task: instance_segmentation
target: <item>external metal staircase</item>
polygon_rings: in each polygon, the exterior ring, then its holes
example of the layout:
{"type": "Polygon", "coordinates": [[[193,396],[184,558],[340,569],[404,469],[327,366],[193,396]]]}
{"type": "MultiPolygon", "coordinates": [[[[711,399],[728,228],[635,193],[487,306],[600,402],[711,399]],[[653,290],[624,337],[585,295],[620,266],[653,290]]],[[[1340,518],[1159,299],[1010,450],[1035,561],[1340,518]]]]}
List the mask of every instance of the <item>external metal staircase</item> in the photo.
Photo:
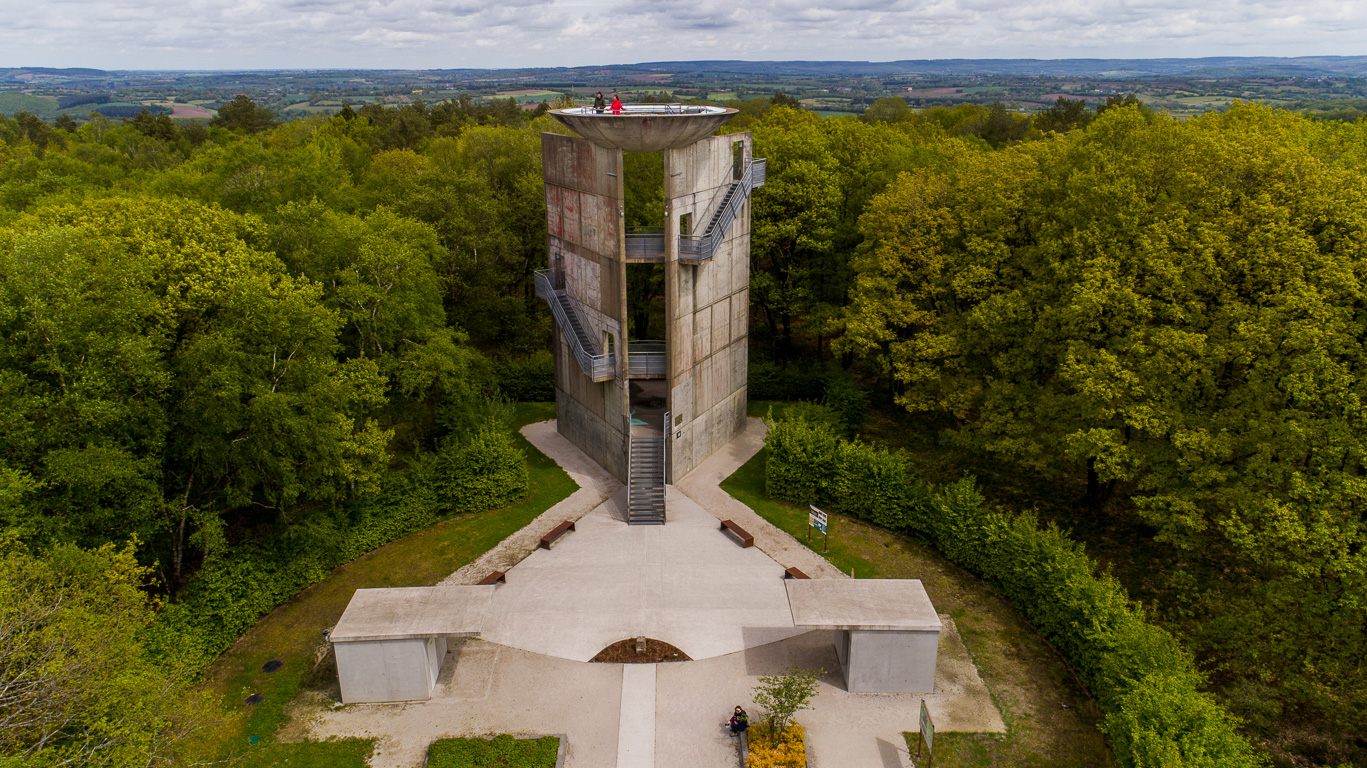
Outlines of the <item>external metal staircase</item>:
{"type": "MultiPolygon", "coordinates": [[[[741,207],[749,198],[754,189],[765,185],[767,174],[767,164],[764,158],[755,158],[746,162],[743,176],[731,183],[715,206],[701,235],[680,237],[679,259],[687,263],[699,263],[712,258],[724,240],[741,207]]],[[[648,262],[663,261],[665,257],[665,229],[658,227],[634,227],[628,229],[626,236],[626,259],[633,261],[648,262]]]]}
{"type": "MultiPolygon", "coordinates": [[[[628,523],[634,525],[663,525],[666,521],[665,488],[666,456],[666,435],[661,435],[629,436],[627,499],[628,513],[628,523]]],[[[670,416],[667,412],[663,423],[668,426],[670,416]]]]}
{"type": "Polygon", "coordinates": [[[585,315],[555,269],[535,271],[534,277],[537,296],[548,302],[554,316],[583,372],[596,382],[612,379],[615,375],[615,364],[611,350],[603,351],[599,340],[601,333],[586,326],[584,319],[585,315]]]}
{"type": "Polygon", "coordinates": [[[747,162],[742,177],[729,185],[722,198],[715,207],[706,227],[701,235],[696,237],[680,237],[679,256],[681,261],[697,263],[711,259],[719,248],[741,208],[750,197],[753,190],[765,184],[767,177],[767,162],[760,157],[747,162]]]}

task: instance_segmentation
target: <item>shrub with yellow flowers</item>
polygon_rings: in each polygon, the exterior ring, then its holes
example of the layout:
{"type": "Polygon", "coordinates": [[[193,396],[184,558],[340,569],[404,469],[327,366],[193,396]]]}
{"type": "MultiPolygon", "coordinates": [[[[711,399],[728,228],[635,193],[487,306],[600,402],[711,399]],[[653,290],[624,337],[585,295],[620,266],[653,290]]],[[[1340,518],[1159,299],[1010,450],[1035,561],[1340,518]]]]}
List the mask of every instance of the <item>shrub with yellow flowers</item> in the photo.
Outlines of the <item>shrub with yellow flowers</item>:
{"type": "Polygon", "coordinates": [[[805,729],[800,725],[794,723],[775,733],[768,724],[759,724],[749,729],[749,753],[745,768],[806,768],[805,729]]]}

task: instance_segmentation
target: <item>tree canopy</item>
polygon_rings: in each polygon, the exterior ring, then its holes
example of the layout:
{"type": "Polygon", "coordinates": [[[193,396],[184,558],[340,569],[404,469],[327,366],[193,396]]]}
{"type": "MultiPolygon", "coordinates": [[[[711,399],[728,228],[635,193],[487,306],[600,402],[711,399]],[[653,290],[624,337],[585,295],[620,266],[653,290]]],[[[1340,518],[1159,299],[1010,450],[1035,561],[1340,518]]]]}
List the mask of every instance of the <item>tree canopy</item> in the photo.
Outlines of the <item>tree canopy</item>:
{"type": "Polygon", "coordinates": [[[1271,674],[1319,705],[1335,710],[1367,694],[1357,660],[1364,645],[1364,460],[1367,456],[1360,404],[1364,397],[1363,286],[1367,190],[1360,159],[1328,149],[1344,137],[1341,130],[1259,107],[1247,106],[1184,123],[1152,119],[1134,107],[1106,110],[1087,131],[990,154],[961,153],[948,173],[923,171],[902,176],[871,204],[860,222],[869,246],[857,259],[854,298],[843,346],[885,359],[903,387],[897,401],[912,412],[948,416],[947,439],[1028,471],[1062,477],[1076,469],[1089,477],[1086,505],[1094,512],[1122,485],[1157,538],[1191,559],[1225,563],[1198,603],[1211,622],[1206,641],[1238,675],[1271,674]]]}

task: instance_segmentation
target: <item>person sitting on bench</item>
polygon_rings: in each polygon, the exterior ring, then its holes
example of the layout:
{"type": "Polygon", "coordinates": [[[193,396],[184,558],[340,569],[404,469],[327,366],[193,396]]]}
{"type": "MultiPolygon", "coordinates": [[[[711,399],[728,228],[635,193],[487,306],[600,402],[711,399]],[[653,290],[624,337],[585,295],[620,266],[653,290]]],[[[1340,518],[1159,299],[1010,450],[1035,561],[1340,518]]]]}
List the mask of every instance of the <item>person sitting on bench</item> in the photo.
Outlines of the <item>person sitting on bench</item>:
{"type": "Polygon", "coordinates": [[[734,738],[748,729],[748,715],[742,707],[736,706],[733,715],[727,723],[723,723],[723,726],[729,729],[731,738],[734,738]]]}

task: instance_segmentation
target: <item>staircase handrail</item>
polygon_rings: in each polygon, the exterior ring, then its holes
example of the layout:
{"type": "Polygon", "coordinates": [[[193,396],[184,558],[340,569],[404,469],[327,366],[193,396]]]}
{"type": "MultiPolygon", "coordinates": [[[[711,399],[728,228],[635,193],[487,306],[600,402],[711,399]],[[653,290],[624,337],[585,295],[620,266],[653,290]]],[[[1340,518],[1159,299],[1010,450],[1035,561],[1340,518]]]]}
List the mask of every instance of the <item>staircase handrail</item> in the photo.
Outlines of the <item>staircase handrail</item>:
{"type": "Polygon", "coordinates": [[[627,461],[627,498],[626,509],[628,522],[630,522],[631,516],[631,498],[632,474],[633,470],[632,465],[632,418],[629,411],[625,417],[626,427],[627,461]]]}
{"type": "Polygon", "coordinates": [[[672,433],[672,412],[666,411],[664,415],[663,424],[663,430],[661,448],[661,485],[662,491],[668,492],[666,488],[668,475],[668,456],[672,433]]]}
{"type": "Polygon", "coordinates": [[[578,303],[568,289],[555,289],[557,275],[554,268],[534,271],[534,281],[536,294],[550,305],[552,313],[567,339],[578,363],[584,373],[595,379],[612,376],[614,372],[614,362],[609,352],[598,352],[594,338],[589,338],[582,341],[572,330],[573,326],[557,298],[564,295],[580,322],[581,326],[585,325],[586,315],[579,307],[578,303]]]}
{"type": "Polygon", "coordinates": [[[681,237],[679,248],[680,258],[687,256],[699,261],[710,260],[719,248],[744,201],[748,199],[754,189],[765,184],[767,177],[767,161],[763,158],[753,158],[747,161],[741,178],[728,186],[722,207],[713,211],[703,234],[697,237],[681,237]]]}

